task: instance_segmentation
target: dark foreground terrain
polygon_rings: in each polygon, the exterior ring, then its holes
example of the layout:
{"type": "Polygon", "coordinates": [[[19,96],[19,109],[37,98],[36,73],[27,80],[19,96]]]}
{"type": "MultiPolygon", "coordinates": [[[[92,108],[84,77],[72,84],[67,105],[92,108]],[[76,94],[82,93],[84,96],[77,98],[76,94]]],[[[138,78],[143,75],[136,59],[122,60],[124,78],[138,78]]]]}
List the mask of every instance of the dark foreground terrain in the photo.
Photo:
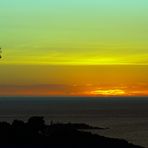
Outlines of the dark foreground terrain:
{"type": "Polygon", "coordinates": [[[85,132],[81,130],[84,129],[97,129],[104,130],[104,128],[93,127],[85,124],[75,124],[69,123],[65,124],[59,123],[51,123],[50,125],[46,125],[44,120],[43,117],[32,117],[26,122],[24,122],[20,120],[14,120],[12,124],[5,122],[0,122],[0,148],[142,148],[142,147],[131,144],[126,141],[121,139],[117,139],[109,138],[97,135],[90,132],[85,132]]]}

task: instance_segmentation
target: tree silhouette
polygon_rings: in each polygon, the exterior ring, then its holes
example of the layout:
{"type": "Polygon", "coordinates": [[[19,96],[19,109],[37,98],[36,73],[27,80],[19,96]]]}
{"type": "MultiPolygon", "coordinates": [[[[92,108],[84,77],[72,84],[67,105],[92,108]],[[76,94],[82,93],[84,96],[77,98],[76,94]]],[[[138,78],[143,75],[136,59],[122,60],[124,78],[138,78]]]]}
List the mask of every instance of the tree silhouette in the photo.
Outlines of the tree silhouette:
{"type": "Polygon", "coordinates": [[[2,49],[0,47],[0,58],[2,58],[1,52],[2,54],[2,49]]]}
{"type": "MultiPolygon", "coordinates": [[[[5,122],[0,122],[0,148],[21,148],[19,147],[26,148],[43,148],[41,147],[48,148],[142,148],[142,147],[131,144],[126,141],[121,139],[109,138],[94,134],[90,132],[83,131],[78,129],[88,129],[88,128],[92,129],[94,128],[90,126],[85,124],[67,123],[53,123],[50,125],[46,125],[44,120],[43,117],[32,117],[26,122],[19,120],[13,120],[12,124],[5,122]]],[[[96,128],[98,127],[93,127],[96,128]]]]}

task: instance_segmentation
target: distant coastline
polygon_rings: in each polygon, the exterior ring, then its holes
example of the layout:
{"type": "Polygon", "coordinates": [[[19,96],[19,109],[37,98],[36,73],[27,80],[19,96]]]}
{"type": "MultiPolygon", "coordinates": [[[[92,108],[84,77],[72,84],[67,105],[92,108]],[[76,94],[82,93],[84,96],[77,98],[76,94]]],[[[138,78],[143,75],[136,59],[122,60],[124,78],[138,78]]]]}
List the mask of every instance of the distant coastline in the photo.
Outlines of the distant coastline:
{"type": "Polygon", "coordinates": [[[26,122],[30,116],[44,116],[46,123],[51,122],[48,120],[53,120],[54,122],[58,121],[62,123],[84,123],[90,125],[94,127],[108,127],[111,129],[99,131],[95,130],[91,132],[107,137],[125,139],[131,143],[142,146],[147,147],[148,145],[148,138],[147,140],[148,134],[147,130],[148,120],[148,100],[146,97],[132,98],[118,98],[120,99],[114,98],[102,98],[96,99],[81,97],[82,98],[58,97],[8,97],[6,98],[0,97],[0,122],[5,121],[12,123],[14,119],[18,119],[26,122]]]}
{"type": "Polygon", "coordinates": [[[106,101],[104,100],[111,101],[115,101],[113,100],[118,101],[122,100],[127,101],[134,100],[138,100],[140,99],[141,101],[148,100],[148,96],[0,96],[0,101],[3,100],[19,100],[17,99],[24,100],[40,100],[42,97],[42,100],[67,100],[65,101],[72,100],[80,100],[84,101],[86,100],[88,101],[99,100],[97,101],[101,100],[106,101]]]}
{"type": "Polygon", "coordinates": [[[109,138],[97,135],[90,132],[85,132],[78,129],[104,129],[102,128],[89,126],[89,125],[81,123],[82,124],[70,123],[65,124],[61,123],[55,123],[51,122],[50,125],[45,124],[43,117],[36,116],[28,119],[28,121],[26,122],[19,120],[13,120],[12,124],[5,122],[0,122],[0,146],[1,148],[5,147],[9,148],[14,147],[20,147],[20,146],[24,148],[32,147],[36,147],[41,148],[41,147],[48,148],[75,148],[73,147],[82,148],[82,147],[89,148],[99,148],[97,147],[106,148],[145,148],[140,146],[139,146],[129,143],[126,141],[121,139],[109,138]]]}

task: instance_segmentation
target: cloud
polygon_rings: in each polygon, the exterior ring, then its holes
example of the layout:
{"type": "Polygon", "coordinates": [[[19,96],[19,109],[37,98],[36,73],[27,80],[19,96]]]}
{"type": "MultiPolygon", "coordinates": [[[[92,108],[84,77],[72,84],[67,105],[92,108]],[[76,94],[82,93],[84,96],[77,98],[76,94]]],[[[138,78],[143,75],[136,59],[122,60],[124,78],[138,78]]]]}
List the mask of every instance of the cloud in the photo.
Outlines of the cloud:
{"type": "Polygon", "coordinates": [[[62,95],[66,94],[69,90],[70,86],[61,84],[50,84],[48,85],[14,85],[16,86],[12,85],[1,85],[0,88],[0,95],[8,96],[15,95],[29,95],[33,96],[44,95],[42,96],[47,95],[62,95]]]}

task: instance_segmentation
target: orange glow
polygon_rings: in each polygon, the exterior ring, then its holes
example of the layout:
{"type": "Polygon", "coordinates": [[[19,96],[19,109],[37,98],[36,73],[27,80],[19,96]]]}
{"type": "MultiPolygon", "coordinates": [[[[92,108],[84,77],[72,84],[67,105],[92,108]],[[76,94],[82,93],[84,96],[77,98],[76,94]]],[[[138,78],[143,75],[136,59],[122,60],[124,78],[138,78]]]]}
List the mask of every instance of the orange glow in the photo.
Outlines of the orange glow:
{"type": "Polygon", "coordinates": [[[92,96],[93,95],[97,95],[110,96],[121,96],[126,95],[126,92],[124,90],[118,89],[110,89],[106,90],[98,89],[99,90],[91,91],[92,96]]]}
{"type": "Polygon", "coordinates": [[[0,65],[0,96],[15,96],[19,95],[26,96],[148,96],[148,66],[106,66],[42,66],[26,65],[22,66],[18,65],[14,66],[8,65],[0,65]]]}

